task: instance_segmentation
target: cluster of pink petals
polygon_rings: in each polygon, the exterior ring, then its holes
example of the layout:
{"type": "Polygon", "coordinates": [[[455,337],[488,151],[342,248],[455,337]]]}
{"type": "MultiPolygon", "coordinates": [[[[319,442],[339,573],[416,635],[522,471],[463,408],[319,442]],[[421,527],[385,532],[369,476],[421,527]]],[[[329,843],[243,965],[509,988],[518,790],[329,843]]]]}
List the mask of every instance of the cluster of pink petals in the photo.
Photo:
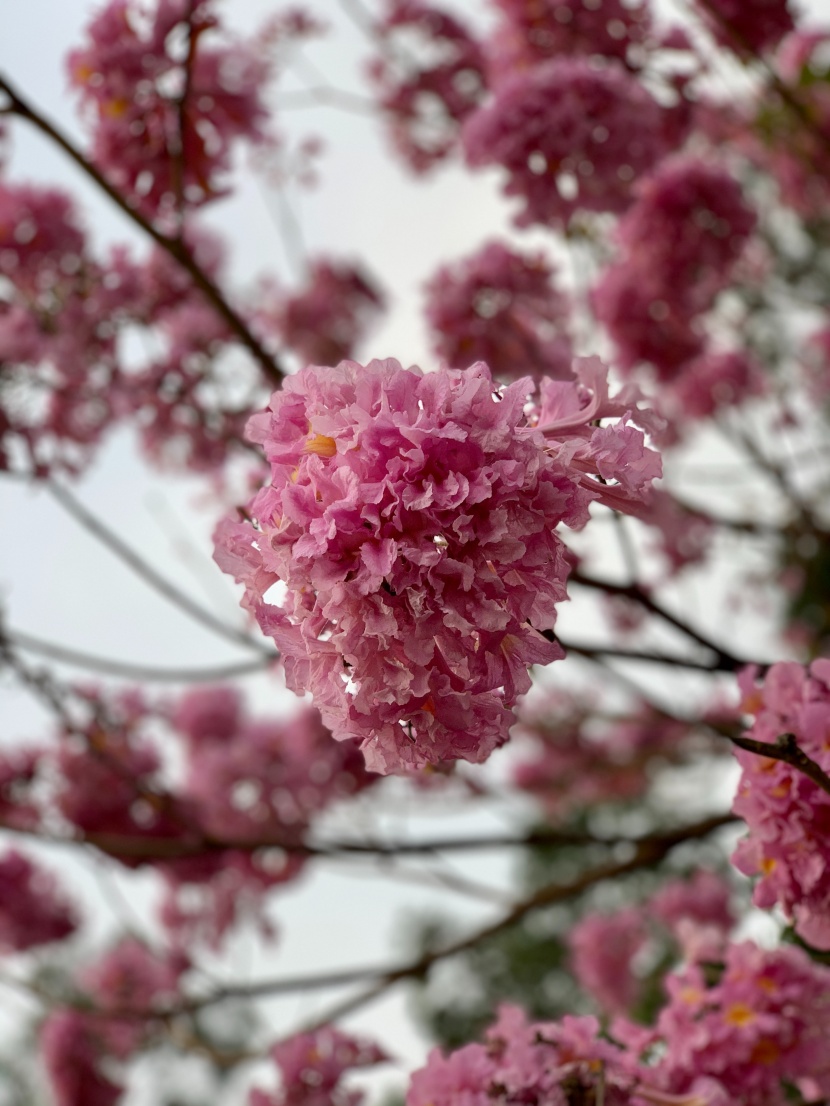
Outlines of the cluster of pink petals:
{"type": "Polygon", "coordinates": [[[430,1053],[425,1067],[413,1073],[406,1101],[407,1106],[521,1106],[565,1106],[572,1101],[594,1102],[599,1094],[608,1106],[629,1106],[637,1081],[638,1066],[631,1054],[601,1037],[599,1022],[593,1017],[565,1017],[557,1023],[528,1023],[521,1009],[503,1005],[496,1023],[487,1031],[485,1044],[469,1044],[445,1057],[438,1049],[430,1053]]]}
{"type": "Polygon", "coordinates": [[[57,890],[54,878],[30,859],[14,849],[9,849],[0,860],[0,952],[25,951],[36,946],[62,940],[73,933],[77,924],[74,913],[57,890]]]}
{"type": "Polygon", "coordinates": [[[735,406],[748,399],[762,394],[766,389],[766,381],[763,371],[750,353],[745,350],[731,350],[727,351],[705,350],[702,354],[686,363],[672,384],[670,401],[682,414],[684,420],[708,418],[721,408],[735,406]]]}
{"type": "Polygon", "coordinates": [[[513,768],[513,783],[542,802],[547,820],[560,822],[588,807],[610,802],[625,802],[640,799],[650,787],[652,770],[658,763],[677,760],[687,754],[688,727],[658,715],[647,707],[629,719],[611,720],[598,729],[590,705],[553,691],[542,697],[529,697],[519,710],[519,720],[512,734],[533,751],[520,757],[513,768]]]}
{"type": "MultiPolygon", "coordinates": [[[[93,688],[84,693],[92,717],[60,735],[55,745],[0,760],[0,812],[4,825],[22,829],[54,832],[56,816],[64,821],[64,829],[97,844],[126,867],[153,866],[164,882],[159,916],[176,948],[200,941],[217,946],[234,923],[247,914],[270,934],[265,910],[268,892],[297,878],[305,863],[299,847],[314,820],[333,805],[376,783],[355,743],[334,743],[315,709],[307,706],[280,722],[248,718],[236,689],[206,686],[195,689],[157,713],[136,693],[104,697],[93,688]],[[169,729],[165,745],[158,740],[158,727],[163,724],[169,729]]],[[[71,930],[71,915],[52,891],[48,878],[15,853],[0,864],[0,882],[16,888],[14,909],[0,912],[0,942],[57,940],[71,930]],[[21,927],[37,905],[43,917],[23,933],[21,927]],[[66,933],[59,933],[61,918],[70,919],[66,933]]]]}
{"type": "Polygon", "coordinates": [[[149,215],[172,214],[181,204],[198,205],[222,194],[222,175],[229,169],[232,145],[237,140],[262,141],[267,112],[262,96],[270,67],[254,43],[236,42],[205,46],[204,38],[212,39],[220,26],[211,0],[156,0],[148,17],[134,0],[112,0],[90,20],[85,44],[68,55],[71,85],[79,92],[92,132],[92,157],[113,184],[128,195],[149,215]]]}
{"type": "MultiPolygon", "coordinates": [[[[817,948],[830,949],[830,796],[799,770],[783,762],[735,748],[735,754],[743,770],[732,810],[746,821],[750,834],[740,842],[732,861],[746,874],[762,876],[754,891],[754,902],[765,909],[780,903],[802,937],[817,948]]],[[[744,710],[756,717],[747,736],[772,746],[782,734],[793,733],[800,748],[826,772],[830,771],[830,755],[827,736],[830,731],[830,660],[815,660],[808,669],[791,662],[776,664],[768,672],[761,686],[756,686],[754,669],[745,670],[740,677],[744,710]]]]}
{"type": "Polygon", "coordinates": [[[378,780],[366,772],[361,754],[354,743],[335,744],[316,710],[306,706],[288,720],[277,722],[246,718],[238,691],[225,687],[205,687],[188,692],[176,706],[171,720],[185,739],[185,779],[177,794],[202,833],[229,846],[164,865],[166,895],[162,905],[162,920],[179,942],[199,939],[215,946],[239,917],[246,913],[256,919],[264,933],[271,934],[263,908],[266,892],[297,877],[304,866],[303,856],[289,850],[300,843],[312,819],[335,802],[352,796],[378,780]]]}
{"type": "Polygon", "coordinates": [[[568,935],[572,968],[581,987],[590,994],[605,1015],[614,1016],[630,1015],[643,995],[643,980],[636,970],[637,957],[644,954],[644,963],[664,963],[666,954],[680,949],[684,958],[692,961],[719,960],[735,920],[730,904],[730,888],[723,878],[714,872],[702,868],[687,879],[674,879],[664,883],[644,904],[627,906],[612,913],[588,913],[572,927],[568,935]]]}
{"type": "Polygon", "coordinates": [[[41,1053],[57,1106],[112,1106],[121,1099],[125,1087],[114,1081],[114,1062],[124,1063],[138,1050],[154,1026],[153,1022],[139,1015],[157,1005],[169,1005],[178,993],[180,977],[188,964],[183,958],[157,955],[133,938],[127,938],[106,953],[100,961],[89,968],[83,978],[84,991],[99,1012],[89,1013],[76,1009],[56,1009],[48,1015],[40,1030],[41,1053]]]}
{"type": "Polygon", "coordinates": [[[517,219],[519,226],[536,222],[549,226],[567,222],[576,211],[621,213],[631,203],[633,184],[668,152],[666,111],[645,87],[614,60],[599,68],[583,58],[563,58],[545,62],[528,70],[514,72],[495,87],[493,99],[468,118],[462,132],[467,161],[472,166],[501,165],[507,172],[506,194],[519,196],[525,205],[517,219]]]}
{"type": "Polygon", "coordinates": [[[787,946],[768,951],[748,941],[728,946],[722,956],[723,966],[714,985],[708,984],[706,967],[696,963],[666,978],[669,1001],[659,1015],[653,1039],[665,1042],[667,1052],[659,1065],[661,1087],[675,1094],[686,1093],[702,1075],[715,1081],[720,1093],[713,1100],[719,1103],[745,1102],[757,1106],[784,1106],[789,1100],[786,1085],[809,1080],[811,1097],[824,1098],[830,1088],[830,970],[813,962],[802,950],[787,946]]]}
{"type": "Polygon", "coordinates": [[[573,972],[580,985],[591,995],[603,1011],[613,1016],[624,1015],[631,1011],[638,997],[639,981],[632,970],[632,961],[648,942],[648,933],[642,911],[637,906],[631,906],[609,914],[589,913],[569,930],[568,938],[573,972]]]}
{"type": "Polygon", "coordinates": [[[445,1057],[437,1050],[431,1053],[425,1067],[413,1074],[406,1106],[522,1106],[562,1106],[599,1099],[614,1106],[728,1106],[737,1102],[753,1106],[786,1106],[793,1087],[802,1089],[808,1099],[824,1097],[830,1084],[830,969],[814,964],[801,950],[789,947],[769,951],[747,942],[726,947],[721,966],[694,964],[668,977],[668,1000],[651,1030],[617,1017],[606,1036],[595,1018],[566,1016],[556,1023],[528,1023],[519,1009],[503,1007],[484,1044],[470,1044],[445,1057]],[[714,967],[717,981],[706,978],[714,967]]]}
{"type": "Polygon", "coordinates": [[[0,469],[12,467],[22,454],[34,470],[41,473],[57,462],[77,466],[114,416],[110,386],[116,374],[114,319],[124,307],[124,291],[115,277],[106,281],[103,267],[90,257],[85,236],[68,194],[55,189],[3,183],[0,187],[0,273],[7,285],[0,303],[0,362],[4,366],[0,383],[0,469]]]}
{"type": "Polygon", "coordinates": [[[495,0],[500,18],[488,42],[492,70],[497,79],[513,71],[531,66],[556,56],[571,57],[575,55],[599,56],[616,59],[629,64],[633,61],[631,48],[642,46],[648,38],[652,25],[647,2],[626,3],[621,0],[599,0],[595,3],[582,0],[495,0]]]}
{"type": "Polygon", "coordinates": [[[370,74],[378,90],[381,107],[390,119],[392,140],[399,153],[415,172],[423,173],[447,156],[457,144],[460,123],[479,105],[485,89],[485,63],[482,48],[454,14],[423,0],[390,0],[387,13],[376,27],[385,51],[372,62],[370,74]],[[407,39],[404,50],[397,50],[397,38],[407,39]]]}
{"type": "Polygon", "coordinates": [[[359,739],[370,770],[387,773],[458,758],[479,762],[506,740],[516,697],[530,687],[528,666],[559,659],[562,649],[542,632],[554,628],[557,604],[565,599],[568,562],[557,525],[583,526],[591,499],[630,509],[647,495],[660,463],[628,420],[633,411],[608,397],[604,369],[592,360],[584,368],[590,384],[545,380],[539,407],[527,418],[528,377],[497,390],[485,365],[425,374],[390,361],[305,368],[272,397],[268,411],[249,420],[248,435],[262,445],[271,467],[271,482],[247,504],[248,521],[223,520],[216,532],[216,562],[245,586],[245,603],[283,654],[288,685],[297,692],[309,690],[336,739],[359,739]],[[266,593],[280,580],[286,587],[279,602],[266,593]],[[591,423],[608,415],[620,420],[616,426],[596,427],[591,423]],[[603,485],[592,473],[619,484],[603,485]]]}
{"type": "Polygon", "coordinates": [[[280,1072],[282,1086],[279,1092],[270,1094],[260,1089],[253,1089],[248,1100],[249,1106],[358,1106],[364,1099],[363,1092],[342,1086],[343,1075],[352,1070],[376,1065],[389,1059],[385,1053],[372,1042],[347,1035],[332,1026],[326,1026],[311,1033],[301,1034],[276,1045],[271,1051],[271,1056],[280,1072]]]}
{"type": "Polygon", "coordinates": [[[260,313],[263,324],[277,335],[281,343],[296,355],[301,364],[332,364],[352,356],[367,330],[384,308],[384,297],[365,270],[347,263],[318,259],[311,263],[305,287],[291,295],[278,298],[276,304],[260,313]]]}
{"type": "MultiPolygon", "coordinates": [[[[243,420],[238,398],[231,404],[215,375],[216,357],[230,342],[226,325],[193,286],[188,275],[163,251],[155,248],[144,262],[135,262],[124,248],[116,248],[105,261],[93,257],[69,196],[60,191],[25,185],[0,185],[0,272],[8,281],[0,309],[0,468],[21,468],[40,476],[59,466],[74,471],[87,461],[109,427],[121,419],[134,422],[147,455],[157,464],[185,466],[203,471],[224,461],[230,445],[240,437],[243,420]],[[141,329],[149,339],[143,345],[155,353],[147,363],[126,365],[125,345],[141,329]]],[[[187,233],[187,245],[202,268],[213,278],[218,274],[222,254],[211,235],[187,233]]]]}
{"type": "Polygon", "coordinates": [[[760,54],[776,46],[795,27],[790,0],[709,0],[700,6],[700,10],[720,44],[740,54],[750,57],[760,54]]]}
{"type": "Polygon", "coordinates": [[[734,266],[755,225],[756,217],[747,204],[738,181],[719,164],[689,154],[665,160],[654,173],[637,184],[637,199],[620,221],[616,235],[623,255],[605,271],[594,291],[594,305],[598,317],[607,328],[615,344],[620,368],[629,370],[642,361],[652,364],[663,381],[673,379],[685,364],[703,352],[704,336],[694,325],[700,315],[711,308],[718,294],[728,285],[734,266]]]}
{"type": "Polygon", "coordinates": [[[554,270],[541,254],[523,254],[498,242],[489,242],[473,255],[457,263],[440,268],[427,286],[426,316],[433,332],[435,350],[444,363],[459,368],[465,368],[476,361],[485,361],[495,376],[508,381],[530,374],[537,378],[546,375],[559,378],[571,377],[572,346],[567,334],[568,303],[566,297],[554,284],[554,270]]]}

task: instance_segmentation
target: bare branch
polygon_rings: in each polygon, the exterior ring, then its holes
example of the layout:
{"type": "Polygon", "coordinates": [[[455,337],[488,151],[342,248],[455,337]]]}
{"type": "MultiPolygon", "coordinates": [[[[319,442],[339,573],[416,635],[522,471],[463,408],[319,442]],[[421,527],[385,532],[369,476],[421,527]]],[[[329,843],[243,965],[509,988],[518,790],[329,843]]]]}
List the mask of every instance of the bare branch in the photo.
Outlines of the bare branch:
{"type": "Polygon", "coordinates": [[[57,502],[91,534],[112,552],[147,584],[193,619],[222,637],[271,659],[276,659],[277,653],[245,632],[228,625],[181,591],[162,576],[137,553],[118,535],[92,513],[65,487],[50,479],[47,483],[48,489],[57,502]]]}

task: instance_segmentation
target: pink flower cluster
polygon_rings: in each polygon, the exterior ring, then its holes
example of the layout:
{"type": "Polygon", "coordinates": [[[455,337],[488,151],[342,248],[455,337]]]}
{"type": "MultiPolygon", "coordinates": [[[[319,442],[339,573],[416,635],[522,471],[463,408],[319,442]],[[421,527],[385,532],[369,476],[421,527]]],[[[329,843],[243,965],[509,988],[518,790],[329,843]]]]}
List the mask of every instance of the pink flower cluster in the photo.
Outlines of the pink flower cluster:
{"type": "Polygon", "coordinates": [[[700,10],[720,44],[731,50],[750,58],[774,47],[790,32],[794,30],[794,20],[789,0],[707,0],[706,4],[700,4],[700,10]]]}
{"type": "Polygon", "coordinates": [[[646,963],[665,963],[667,953],[676,956],[678,948],[689,961],[719,960],[735,920],[730,904],[730,888],[723,878],[711,871],[700,869],[689,878],[668,880],[643,904],[627,906],[612,913],[588,913],[573,926],[568,935],[573,971],[582,988],[595,1000],[604,1014],[613,1016],[630,1015],[642,997],[643,979],[636,969],[636,958],[644,954],[646,963]]]}
{"type": "Polygon", "coordinates": [[[454,14],[423,0],[389,0],[387,13],[376,29],[384,48],[383,53],[372,62],[370,73],[379,93],[381,107],[390,118],[393,143],[410,168],[419,173],[427,171],[451,152],[457,141],[460,124],[480,103],[485,87],[485,63],[481,47],[454,14]],[[399,49],[398,39],[404,40],[405,49],[399,49]]]}
{"type": "Polygon", "coordinates": [[[124,295],[116,278],[105,279],[105,269],[90,257],[85,237],[69,195],[55,189],[2,183],[0,187],[0,274],[8,284],[0,305],[0,455],[0,469],[13,467],[21,454],[37,472],[47,471],[56,461],[74,468],[84,459],[114,416],[110,387],[116,374],[115,323],[124,307],[124,295]]]}
{"type": "Polygon", "coordinates": [[[767,951],[748,941],[728,946],[716,985],[707,985],[707,968],[697,963],[666,979],[669,1001],[657,1019],[653,1040],[665,1042],[668,1051],[659,1065],[661,1087],[674,1094],[685,1094],[702,1075],[716,1082],[709,1100],[720,1103],[746,1102],[756,1106],[784,1106],[789,1100],[786,1085],[803,1085],[810,1098],[824,1098],[830,1088],[830,970],[814,963],[800,950],[791,946],[767,951]]]}
{"type": "Polygon", "coordinates": [[[558,378],[571,377],[573,351],[567,333],[568,304],[565,295],[554,286],[554,271],[541,254],[522,254],[498,242],[489,242],[469,258],[438,270],[427,287],[426,317],[433,331],[435,351],[445,364],[464,369],[477,360],[486,362],[495,376],[508,381],[530,374],[537,378],[546,375],[558,378]]]}
{"type": "Polygon", "coordinates": [[[497,163],[507,170],[506,194],[519,196],[525,205],[517,219],[519,226],[536,222],[548,226],[566,223],[576,210],[620,213],[631,203],[633,184],[669,151],[666,112],[646,88],[615,61],[600,68],[583,58],[552,59],[525,71],[514,71],[495,87],[493,99],[468,118],[462,132],[467,161],[474,168],[497,163]]]}
{"type": "MultiPolygon", "coordinates": [[[[743,770],[732,810],[747,822],[749,835],[740,842],[732,860],[743,873],[762,877],[755,888],[754,902],[765,909],[780,903],[802,937],[817,948],[830,949],[830,796],[795,767],[736,748],[734,753],[743,770]]],[[[793,733],[800,748],[826,772],[830,771],[828,736],[830,732],[830,660],[815,660],[808,669],[791,662],[776,664],[768,672],[761,686],[756,686],[754,669],[745,670],[740,676],[744,711],[755,716],[748,737],[773,745],[782,734],[793,733]]]]}
{"type": "MultiPolygon", "coordinates": [[[[55,818],[129,868],[153,864],[165,885],[159,915],[176,947],[199,941],[217,945],[232,925],[247,912],[269,933],[265,912],[267,892],[296,878],[305,864],[299,848],[314,819],[329,807],[376,783],[354,743],[334,743],[315,709],[306,707],[279,723],[246,717],[238,690],[206,686],[189,692],[174,704],[155,711],[135,692],[105,698],[94,689],[83,693],[91,718],[60,735],[56,745],[0,763],[0,815],[8,826],[54,832],[55,818]],[[165,743],[158,740],[161,725],[168,727],[165,743]]],[[[27,937],[34,943],[66,936],[74,924],[45,876],[16,853],[0,864],[0,881],[15,889],[16,901],[7,911],[0,910],[0,943],[22,948],[27,937]]]]}
{"type": "Polygon", "coordinates": [[[79,93],[92,130],[92,158],[113,184],[128,195],[150,216],[169,216],[183,205],[199,205],[222,194],[222,174],[229,170],[232,145],[237,140],[261,141],[265,136],[266,109],[262,96],[270,67],[254,43],[235,42],[205,47],[203,37],[213,38],[220,26],[212,0],[157,0],[148,16],[134,0],[112,0],[90,20],[85,44],[68,55],[70,81],[79,93]]]}
{"type": "Polygon", "coordinates": [[[406,1106],[453,1106],[461,1101],[470,1106],[536,1106],[601,1100],[614,1106],[728,1106],[733,1102],[764,1106],[786,1106],[793,1088],[802,1089],[808,1098],[823,1098],[830,1084],[830,970],[815,964],[800,950],[791,947],[768,951],[747,942],[727,947],[716,983],[708,982],[703,968],[695,964],[668,978],[668,1001],[652,1030],[616,1018],[609,1036],[601,1034],[596,1018],[564,1016],[559,1022],[528,1024],[520,1010],[504,1006],[484,1045],[470,1044],[445,1057],[437,1049],[412,1079],[406,1106]]]}
{"type": "Polygon", "coordinates": [[[283,852],[283,848],[299,845],[313,818],[340,799],[349,798],[378,780],[365,771],[362,757],[354,743],[334,744],[317,711],[307,706],[285,722],[246,719],[239,691],[228,687],[205,687],[187,693],[176,706],[171,720],[185,739],[185,779],[177,794],[191,817],[207,839],[229,843],[226,848],[204,852],[163,866],[167,892],[162,908],[162,919],[179,941],[198,937],[215,945],[245,911],[255,916],[266,933],[270,931],[262,910],[264,897],[271,888],[296,878],[305,864],[302,855],[283,852]]]}
{"type": "Polygon", "coordinates": [[[568,563],[557,525],[583,526],[592,498],[630,509],[647,494],[660,460],[644,447],[643,434],[627,423],[633,407],[608,399],[602,367],[590,362],[584,368],[593,390],[577,382],[544,381],[541,404],[527,421],[528,378],[496,390],[486,365],[425,374],[390,361],[305,368],[272,397],[268,411],[249,420],[248,435],[263,446],[271,468],[271,482],[247,505],[248,522],[223,521],[216,531],[216,558],[219,566],[245,584],[245,602],[283,654],[288,685],[298,693],[309,689],[336,739],[359,739],[370,770],[403,771],[450,759],[481,761],[506,740],[517,696],[529,688],[528,666],[559,659],[562,649],[543,633],[554,627],[557,604],[565,599],[568,563]],[[598,428],[590,423],[605,416],[620,418],[618,425],[598,428]],[[266,594],[280,580],[286,589],[278,602],[266,594]],[[604,485],[589,474],[596,473],[619,485],[604,485]]]}
{"type": "Polygon", "coordinates": [[[630,65],[634,62],[636,49],[647,41],[652,26],[648,4],[644,2],[627,3],[622,0],[600,0],[588,4],[583,0],[495,0],[501,17],[489,41],[493,69],[497,75],[505,75],[517,68],[521,69],[556,56],[571,57],[575,55],[598,56],[617,59],[630,65]]]}
{"type": "Polygon", "coordinates": [[[341,1082],[343,1075],[350,1070],[376,1065],[389,1059],[385,1053],[372,1042],[351,1037],[328,1025],[312,1033],[301,1034],[276,1045],[271,1051],[271,1056],[280,1071],[282,1087],[279,1092],[271,1095],[259,1089],[252,1090],[248,1101],[250,1106],[358,1106],[365,1099],[362,1092],[345,1088],[341,1082]]]}
{"type": "Polygon", "coordinates": [[[0,860],[0,952],[23,951],[44,944],[62,940],[73,933],[77,924],[74,912],[57,891],[53,877],[30,859],[14,849],[9,849],[0,860]]]}
{"type": "Polygon", "coordinates": [[[58,1106],[113,1106],[121,1097],[125,1087],[113,1080],[113,1061],[125,1062],[140,1048],[153,1026],[152,1021],[136,1015],[155,1007],[171,1004],[178,994],[180,977],[189,965],[179,956],[158,955],[133,938],[126,938],[106,953],[100,961],[89,968],[82,978],[84,990],[96,1009],[96,1014],[74,1009],[56,1009],[48,1015],[40,1030],[41,1055],[58,1106]]]}
{"type": "MultiPolygon", "coordinates": [[[[642,361],[652,364],[663,381],[672,381],[704,350],[704,337],[694,324],[713,305],[717,295],[727,287],[734,265],[757,221],[736,179],[718,163],[687,155],[665,160],[652,175],[638,183],[637,199],[618,224],[617,237],[623,256],[604,272],[594,292],[595,311],[616,345],[619,367],[628,371],[642,361]]],[[[708,361],[707,372],[710,379],[727,370],[732,387],[750,388],[748,368],[736,377],[736,367],[729,361],[708,361]]],[[[708,385],[709,400],[700,400],[700,406],[715,402],[714,381],[708,385]]]]}
{"type": "Polygon", "coordinates": [[[290,296],[278,296],[275,306],[267,306],[260,314],[266,329],[273,329],[280,339],[299,359],[301,364],[331,364],[352,356],[368,327],[382,311],[385,303],[381,292],[363,269],[347,264],[318,259],[311,264],[305,287],[290,296]]]}

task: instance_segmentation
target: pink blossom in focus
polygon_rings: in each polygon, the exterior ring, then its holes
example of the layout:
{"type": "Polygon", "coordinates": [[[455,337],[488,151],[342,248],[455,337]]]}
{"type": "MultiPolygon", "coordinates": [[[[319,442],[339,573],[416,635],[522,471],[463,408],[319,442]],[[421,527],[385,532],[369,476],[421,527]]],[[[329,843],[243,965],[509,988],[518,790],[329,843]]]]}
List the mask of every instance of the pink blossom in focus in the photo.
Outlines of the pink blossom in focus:
{"type": "Polygon", "coordinates": [[[599,69],[580,57],[551,60],[526,71],[517,71],[497,86],[492,100],[468,118],[462,133],[467,161],[473,168],[497,163],[507,170],[506,194],[519,196],[525,204],[516,221],[522,226],[536,222],[547,226],[566,223],[575,211],[623,212],[630,202],[634,183],[668,152],[663,109],[644,86],[614,61],[599,69]]]}
{"type": "Polygon", "coordinates": [[[541,255],[522,254],[497,242],[490,242],[475,254],[459,262],[440,268],[428,285],[426,315],[433,332],[436,352],[445,364],[462,369],[477,361],[485,361],[495,376],[505,380],[513,380],[525,375],[571,377],[572,348],[567,333],[568,304],[565,295],[554,286],[554,271],[541,255]]]}
{"type": "Polygon", "coordinates": [[[399,153],[416,173],[426,172],[450,153],[456,145],[460,123],[478,106],[485,89],[484,58],[480,45],[455,15],[423,0],[387,0],[388,11],[377,27],[384,50],[372,63],[370,73],[379,94],[381,107],[389,117],[392,140],[399,153]],[[406,49],[398,49],[399,39],[406,49]]]}
{"type": "Polygon", "coordinates": [[[530,381],[526,378],[496,392],[486,365],[425,375],[391,360],[363,365],[345,361],[335,368],[310,366],[286,382],[265,413],[251,418],[247,433],[264,446],[272,481],[246,507],[255,524],[225,520],[216,532],[216,558],[221,567],[246,585],[245,602],[283,653],[288,685],[297,692],[309,690],[336,739],[359,739],[371,771],[400,771],[449,759],[483,760],[506,739],[515,698],[530,687],[528,666],[558,659],[561,650],[540,632],[554,627],[557,604],[564,599],[568,565],[556,525],[582,526],[591,498],[628,508],[648,493],[651,479],[659,472],[659,458],[644,449],[642,433],[625,424],[629,411],[608,398],[600,364],[587,366],[594,393],[575,381],[567,393],[546,393],[535,417],[539,430],[527,425],[524,409],[530,381]],[[590,422],[611,412],[621,420],[617,438],[608,438],[590,422]],[[279,606],[265,596],[277,579],[288,589],[279,606]],[[612,487],[589,476],[599,470],[612,487]]]}
{"type": "Polygon", "coordinates": [[[669,1000],[656,1022],[656,1037],[665,1041],[665,1054],[656,1068],[661,1087],[678,1095],[688,1091],[694,1080],[706,1075],[717,1080],[728,1094],[730,1102],[743,1102],[757,1106],[784,1106],[789,1101],[782,1082],[810,1077],[826,1096],[830,1081],[830,970],[812,962],[802,950],[786,946],[773,950],[763,949],[750,942],[729,945],[724,954],[725,963],[713,987],[706,984],[704,967],[694,965],[666,978],[669,1000]]]}
{"type": "MultiPolygon", "coordinates": [[[[830,797],[799,770],[787,764],[736,748],[734,753],[743,770],[732,810],[746,821],[749,835],[740,842],[732,860],[743,873],[762,877],[755,888],[754,902],[765,909],[780,903],[802,937],[817,948],[830,950],[830,797]]],[[[755,717],[747,736],[772,745],[782,734],[793,733],[800,748],[826,772],[830,770],[827,735],[830,731],[830,660],[817,660],[807,669],[790,661],[772,665],[761,686],[756,686],[754,669],[745,670],[740,677],[744,710],[755,717]]]]}

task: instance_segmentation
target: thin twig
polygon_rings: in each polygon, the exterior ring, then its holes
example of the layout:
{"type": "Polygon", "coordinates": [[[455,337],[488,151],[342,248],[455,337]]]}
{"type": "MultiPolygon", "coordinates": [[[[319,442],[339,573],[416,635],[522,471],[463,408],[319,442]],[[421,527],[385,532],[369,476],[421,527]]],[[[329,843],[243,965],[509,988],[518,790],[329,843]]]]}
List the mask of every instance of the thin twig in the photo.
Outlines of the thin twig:
{"type": "Polygon", "coordinates": [[[147,584],[193,619],[226,639],[271,659],[275,659],[276,655],[272,649],[243,631],[230,626],[185,594],[163,577],[118,535],[84,506],[67,488],[50,479],[46,484],[50,493],[63,508],[91,534],[113,553],[147,584]]]}
{"type": "Polygon", "coordinates": [[[796,736],[790,732],[780,735],[775,744],[748,738],[726,734],[728,740],[741,749],[765,758],[781,761],[790,765],[807,777],[826,793],[830,795],[830,778],[824,770],[798,746],[796,736]]]}
{"type": "Polygon", "coordinates": [[[72,666],[128,679],[188,684],[229,680],[261,671],[273,660],[277,660],[277,654],[257,660],[221,666],[184,668],[154,666],[104,657],[43,640],[27,633],[9,628],[6,632],[10,641],[19,648],[72,666]]]}
{"type": "Polygon", "coordinates": [[[722,671],[735,671],[746,666],[749,662],[733,656],[679,616],[671,612],[652,598],[650,594],[637,584],[619,584],[586,575],[578,571],[571,573],[570,579],[574,584],[630,599],[678,630],[714,654],[718,662],[718,669],[722,671]]]}

